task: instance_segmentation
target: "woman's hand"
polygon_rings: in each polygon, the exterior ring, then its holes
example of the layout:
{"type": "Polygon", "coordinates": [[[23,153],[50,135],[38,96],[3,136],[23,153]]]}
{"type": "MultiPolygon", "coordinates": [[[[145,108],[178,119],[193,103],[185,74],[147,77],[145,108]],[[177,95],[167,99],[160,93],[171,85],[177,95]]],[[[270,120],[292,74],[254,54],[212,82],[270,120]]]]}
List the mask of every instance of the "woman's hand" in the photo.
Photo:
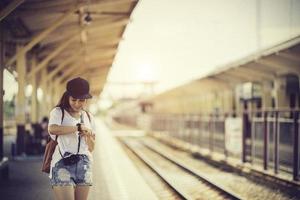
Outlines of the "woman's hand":
{"type": "Polygon", "coordinates": [[[95,134],[93,134],[91,129],[88,128],[83,124],[80,125],[81,131],[79,133],[80,136],[84,137],[85,141],[88,146],[88,149],[91,153],[94,149],[95,141],[95,134]]]}
{"type": "Polygon", "coordinates": [[[93,134],[87,137],[85,137],[86,141],[86,144],[88,145],[88,149],[91,153],[94,149],[95,143],[95,135],[93,134]]]}
{"type": "Polygon", "coordinates": [[[91,153],[94,149],[95,143],[95,134],[89,133],[91,134],[88,134],[84,135],[84,137],[85,141],[88,146],[88,149],[91,153]]]}
{"type": "Polygon", "coordinates": [[[88,128],[83,124],[80,125],[81,131],[79,133],[80,136],[87,136],[92,134],[92,130],[88,128]]]}

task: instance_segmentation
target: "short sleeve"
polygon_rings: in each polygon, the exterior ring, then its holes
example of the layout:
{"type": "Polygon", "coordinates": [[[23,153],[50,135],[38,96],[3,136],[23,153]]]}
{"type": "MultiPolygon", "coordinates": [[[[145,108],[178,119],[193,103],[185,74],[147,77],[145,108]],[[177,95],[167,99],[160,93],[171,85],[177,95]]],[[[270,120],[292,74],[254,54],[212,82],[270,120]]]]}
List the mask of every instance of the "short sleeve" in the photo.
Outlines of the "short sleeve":
{"type": "Polygon", "coordinates": [[[50,113],[49,120],[49,124],[47,125],[61,125],[62,112],[60,108],[54,108],[50,113]]]}

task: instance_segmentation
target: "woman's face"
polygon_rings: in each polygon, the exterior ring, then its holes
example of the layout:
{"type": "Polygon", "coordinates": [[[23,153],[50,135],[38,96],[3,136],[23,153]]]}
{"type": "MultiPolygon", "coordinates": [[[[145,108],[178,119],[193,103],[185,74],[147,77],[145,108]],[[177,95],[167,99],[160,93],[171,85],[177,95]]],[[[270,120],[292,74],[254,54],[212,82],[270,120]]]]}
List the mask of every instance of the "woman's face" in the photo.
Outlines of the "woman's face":
{"type": "Polygon", "coordinates": [[[82,110],[86,104],[87,100],[85,99],[76,99],[70,96],[69,99],[69,103],[71,107],[72,110],[76,112],[78,112],[82,110]]]}

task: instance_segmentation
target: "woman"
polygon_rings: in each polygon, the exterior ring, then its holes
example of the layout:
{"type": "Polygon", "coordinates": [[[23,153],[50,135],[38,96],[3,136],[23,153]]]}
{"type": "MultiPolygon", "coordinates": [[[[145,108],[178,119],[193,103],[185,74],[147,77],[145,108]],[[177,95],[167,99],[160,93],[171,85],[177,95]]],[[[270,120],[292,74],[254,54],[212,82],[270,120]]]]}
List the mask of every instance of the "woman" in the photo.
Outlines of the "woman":
{"type": "Polygon", "coordinates": [[[52,139],[56,139],[58,143],[52,157],[50,173],[50,180],[55,196],[57,200],[86,200],[88,195],[89,189],[92,184],[92,157],[91,153],[94,147],[95,131],[92,117],[88,112],[84,111],[88,99],[92,97],[89,93],[89,83],[85,80],[79,77],[69,81],[67,84],[66,89],[59,103],[50,113],[48,131],[52,139]]]}

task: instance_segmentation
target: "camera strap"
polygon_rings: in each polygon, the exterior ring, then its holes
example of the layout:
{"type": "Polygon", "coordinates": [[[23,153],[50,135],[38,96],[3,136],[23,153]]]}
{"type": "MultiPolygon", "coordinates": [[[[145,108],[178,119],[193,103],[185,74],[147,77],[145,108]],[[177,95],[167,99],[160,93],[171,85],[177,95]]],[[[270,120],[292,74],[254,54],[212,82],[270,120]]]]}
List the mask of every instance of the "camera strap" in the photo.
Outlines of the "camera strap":
{"type": "MultiPolygon", "coordinates": [[[[78,133],[78,146],[77,155],[79,153],[81,140],[81,137],[78,133]]],[[[80,123],[83,124],[84,124],[84,120],[83,117],[84,119],[83,114],[81,111],[80,119],[80,123]]]]}

